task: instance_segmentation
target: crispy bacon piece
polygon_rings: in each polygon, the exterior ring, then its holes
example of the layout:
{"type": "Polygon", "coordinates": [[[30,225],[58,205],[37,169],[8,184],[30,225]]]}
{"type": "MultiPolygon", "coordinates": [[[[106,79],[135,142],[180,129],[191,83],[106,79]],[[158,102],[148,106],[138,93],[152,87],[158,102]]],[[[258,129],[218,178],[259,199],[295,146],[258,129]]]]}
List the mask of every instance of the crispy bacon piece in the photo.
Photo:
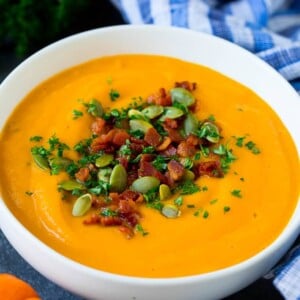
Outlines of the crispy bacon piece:
{"type": "Polygon", "coordinates": [[[164,129],[168,134],[168,135],[172,141],[173,142],[179,143],[180,142],[184,139],[183,138],[179,131],[175,129],[168,127],[166,123],[163,124],[164,129]]]}
{"type": "Polygon", "coordinates": [[[123,215],[126,214],[126,215],[137,211],[137,207],[135,202],[131,199],[127,199],[129,200],[121,200],[119,201],[118,212],[123,215]]]}
{"type": "Polygon", "coordinates": [[[95,134],[99,135],[103,133],[104,133],[106,123],[104,119],[100,118],[96,118],[94,122],[92,123],[91,128],[92,132],[95,134]]]}
{"type": "Polygon", "coordinates": [[[168,118],[166,118],[164,122],[167,127],[172,129],[176,129],[178,128],[178,124],[177,120],[168,118]]]}
{"type": "Polygon", "coordinates": [[[118,157],[117,159],[122,166],[127,170],[128,168],[129,163],[128,158],[127,158],[123,156],[122,157],[118,157]]]}
{"type": "Polygon", "coordinates": [[[197,151],[195,147],[196,146],[194,146],[190,144],[189,145],[187,141],[181,141],[177,148],[177,154],[182,157],[190,157],[194,155],[195,155],[196,151],[197,151]]]}
{"type": "Polygon", "coordinates": [[[171,157],[176,155],[177,153],[177,149],[171,144],[162,152],[161,153],[162,155],[167,157],[171,157]]]}
{"type": "Polygon", "coordinates": [[[106,226],[112,226],[121,225],[122,223],[122,219],[120,217],[116,216],[102,216],[101,215],[100,220],[101,225],[106,226]]]}
{"type": "Polygon", "coordinates": [[[90,171],[88,167],[83,167],[85,168],[80,168],[78,172],[75,174],[75,178],[80,181],[83,182],[87,181],[89,177],[90,171]]]}
{"type": "Polygon", "coordinates": [[[163,183],[166,181],[165,176],[153,166],[151,162],[143,161],[140,162],[140,167],[138,171],[138,173],[139,177],[150,176],[156,177],[157,178],[163,183]]]}
{"type": "Polygon", "coordinates": [[[147,98],[147,102],[151,104],[154,104],[164,106],[170,106],[172,105],[172,101],[170,95],[167,94],[165,89],[164,88],[160,88],[158,92],[158,93],[151,95],[147,98]]]}
{"type": "Polygon", "coordinates": [[[129,239],[133,238],[134,234],[133,229],[126,226],[122,226],[124,225],[120,226],[119,227],[120,232],[122,232],[125,236],[128,240],[129,239]]]}
{"type": "Polygon", "coordinates": [[[199,176],[207,175],[207,176],[211,177],[215,177],[220,178],[224,176],[224,173],[221,167],[220,161],[219,160],[215,160],[211,161],[199,162],[198,168],[199,176]]]}
{"type": "Polygon", "coordinates": [[[193,82],[185,81],[181,81],[183,82],[177,82],[175,83],[175,87],[181,87],[191,92],[192,91],[196,89],[197,85],[197,83],[193,82]]]}
{"type": "Polygon", "coordinates": [[[98,214],[94,213],[95,214],[92,214],[89,218],[84,220],[83,223],[83,224],[88,225],[92,225],[99,224],[100,222],[100,216],[98,214]]]}
{"type": "Polygon", "coordinates": [[[114,145],[121,146],[125,144],[126,140],[130,138],[130,136],[125,130],[119,129],[113,129],[114,133],[113,137],[112,142],[114,145]]]}
{"type": "Polygon", "coordinates": [[[168,170],[171,178],[175,181],[177,181],[181,179],[184,174],[184,167],[178,162],[174,160],[171,160],[167,165],[168,170]]]}
{"type": "Polygon", "coordinates": [[[144,137],[144,140],[150,145],[154,147],[156,147],[160,144],[161,140],[161,136],[160,135],[154,127],[152,127],[148,129],[144,137]]]}
{"type": "Polygon", "coordinates": [[[140,195],[141,194],[135,191],[130,190],[126,190],[120,194],[119,197],[120,199],[125,200],[131,200],[136,201],[139,197],[140,195]]]}
{"type": "Polygon", "coordinates": [[[187,138],[186,140],[187,144],[194,146],[196,146],[200,144],[201,140],[196,136],[192,134],[190,134],[187,138]]]}

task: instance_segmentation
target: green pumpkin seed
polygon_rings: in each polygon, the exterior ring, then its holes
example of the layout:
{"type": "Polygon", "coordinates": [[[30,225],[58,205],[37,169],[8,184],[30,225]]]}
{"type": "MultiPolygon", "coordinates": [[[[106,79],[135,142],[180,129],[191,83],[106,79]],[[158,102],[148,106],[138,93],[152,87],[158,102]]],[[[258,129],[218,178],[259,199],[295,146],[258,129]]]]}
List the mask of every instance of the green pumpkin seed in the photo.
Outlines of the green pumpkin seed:
{"type": "Polygon", "coordinates": [[[132,189],[135,191],[145,194],[150,190],[158,187],[160,183],[160,182],[156,177],[150,176],[145,176],[137,179],[132,183],[132,189]]]}
{"type": "Polygon", "coordinates": [[[74,180],[67,180],[58,184],[58,188],[61,189],[68,191],[77,190],[84,190],[87,188],[84,185],[74,180]]]}
{"type": "Polygon", "coordinates": [[[175,119],[180,117],[185,113],[182,110],[176,107],[165,107],[165,109],[164,116],[163,114],[160,118],[160,121],[163,121],[168,118],[171,119],[175,119]]]}
{"type": "Polygon", "coordinates": [[[189,135],[196,132],[198,128],[198,123],[199,123],[197,119],[193,114],[189,113],[188,113],[183,123],[184,132],[187,137],[189,135]]]}
{"type": "Polygon", "coordinates": [[[104,168],[99,170],[97,175],[98,179],[105,182],[109,182],[112,171],[112,168],[104,168]]]}
{"type": "Polygon", "coordinates": [[[61,169],[66,169],[72,162],[73,161],[67,158],[61,157],[54,157],[49,159],[49,164],[51,168],[56,167],[60,168],[61,169]]]}
{"type": "Polygon", "coordinates": [[[135,109],[131,109],[128,111],[128,115],[129,119],[133,119],[146,120],[145,115],[141,112],[135,109]]]}
{"type": "Polygon", "coordinates": [[[150,123],[143,120],[140,120],[134,119],[129,121],[130,128],[132,131],[136,131],[138,130],[144,132],[142,133],[146,133],[148,130],[149,129],[153,127],[150,123]]]}
{"type": "Polygon", "coordinates": [[[113,161],[114,157],[112,154],[105,154],[107,153],[104,154],[96,159],[95,164],[98,168],[106,167],[107,166],[113,161]]]}
{"type": "Polygon", "coordinates": [[[72,213],[73,216],[78,217],[82,216],[88,212],[91,207],[92,203],[92,196],[88,193],[78,197],[73,206],[72,213]]]}
{"type": "Polygon", "coordinates": [[[190,170],[185,169],[184,172],[184,174],[182,178],[182,181],[193,181],[195,178],[195,174],[190,170]]]}
{"type": "Polygon", "coordinates": [[[153,105],[149,106],[142,110],[142,112],[147,118],[152,119],[153,119],[159,116],[163,113],[164,110],[162,106],[156,105],[153,105]]]}
{"type": "Polygon", "coordinates": [[[204,138],[213,143],[218,143],[220,139],[220,136],[218,127],[214,124],[210,122],[204,122],[201,126],[198,134],[200,138],[204,138]]]}
{"type": "Polygon", "coordinates": [[[172,204],[168,204],[164,205],[161,212],[165,217],[170,218],[177,218],[179,216],[180,212],[177,206],[172,204]]]}
{"type": "Polygon", "coordinates": [[[127,185],[127,173],[123,165],[119,164],[115,166],[112,171],[109,182],[110,186],[110,191],[115,192],[123,192],[125,189],[127,185]]]}
{"type": "Polygon", "coordinates": [[[195,98],[192,93],[187,90],[183,88],[177,87],[179,88],[174,88],[170,90],[171,98],[173,103],[175,103],[177,102],[187,107],[193,105],[195,102],[195,98]]]}
{"type": "Polygon", "coordinates": [[[102,117],[104,114],[104,110],[101,104],[98,100],[94,99],[93,98],[90,102],[89,107],[89,112],[92,116],[97,117],[102,117]]]}
{"type": "Polygon", "coordinates": [[[33,159],[36,165],[40,168],[44,170],[49,170],[50,166],[49,165],[48,159],[38,154],[32,154],[33,159]]]}
{"type": "Polygon", "coordinates": [[[161,184],[159,187],[159,196],[161,201],[168,199],[172,195],[169,186],[165,184],[161,184]]]}

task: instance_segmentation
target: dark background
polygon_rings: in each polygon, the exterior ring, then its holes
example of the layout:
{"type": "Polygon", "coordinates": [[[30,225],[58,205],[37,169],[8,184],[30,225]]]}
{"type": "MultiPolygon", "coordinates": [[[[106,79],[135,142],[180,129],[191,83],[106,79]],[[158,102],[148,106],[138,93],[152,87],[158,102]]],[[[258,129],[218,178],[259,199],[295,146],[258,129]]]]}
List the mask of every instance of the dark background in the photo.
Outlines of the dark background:
{"type": "MultiPolygon", "coordinates": [[[[42,47],[47,45],[52,42],[69,35],[87,30],[106,26],[124,24],[124,21],[119,13],[108,0],[95,1],[81,0],[74,1],[64,0],[64,6],[58,8],[65,13],[60,13],[60,18],[55,17],[55,13],[50,17],[45,15],[45,11],[47,3],[49,4],[48,11],[51,5],[56,2],[43,1],[25,0],[20,1],[0,0],[0,19],[6,21],[6,31],[0,29],[0,82],[4,79],[7,74],[25,58],[42,47]],[[54,29],[51,24],[54,20],[58,23],[54,29]],[[11,24],[11,18],[17,19],[14,24],[11,24]],[[50,34],[45,34],[48,27],[50,34]],[[35,17],[35,23],[30,20],[35,17]]],[[[79,299],[58,287],[49,281],[29,266],[16,252],[10,245],[0,230],[0,273],[7,272],[14,274],[30,283],[38,292],[43,299],[57,299],[71,300],[79,299]]],[[[274,287],[271,280],[261,279],[241,291],[225,299],[228,300],[236,300],[241,299],[250,300],[257,299],[255,300],[265,299],[279,300],[284,299],[274,287]]]]}

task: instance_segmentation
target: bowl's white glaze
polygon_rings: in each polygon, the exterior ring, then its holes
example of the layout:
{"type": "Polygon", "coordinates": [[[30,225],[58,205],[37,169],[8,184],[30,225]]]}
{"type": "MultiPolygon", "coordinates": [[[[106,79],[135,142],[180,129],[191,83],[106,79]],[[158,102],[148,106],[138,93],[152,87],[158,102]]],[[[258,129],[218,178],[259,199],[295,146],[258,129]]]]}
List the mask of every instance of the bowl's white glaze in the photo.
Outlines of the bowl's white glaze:
{"type": "MultiPolygon", "coordinates": [[[[103,56],[125,53],[137,53],[165,55],[204,65],[216,70],[251,88],[269,104],[280,117],[290,132],[300,154],[300,132],[298,128],[298,115],[300,111],[300,100],[298,95],[293,89],[281,76],[265,63],[241,48],[221,39],[184,29],[152,26],[135,26],[130,25],[104,28],[83,33],[64,39],[45,48],[33,55],[16,68],[3,82],[0,87],[0,130],[14,108],[30,90],[42,81],[55,74],[65,69],[92,59],[103,56]]],[[[246,286],[259,277],[276,263],[288,249],[296,238],[300,230],[300,201],[288,225],[277,239],[268,247],[253,257],[237,265],[222,270],[201,275],[170,279],[152,279],[129,277],[106,273],[83,266],[57,253],[41,242],[23,227],[6,206],[0,198],[0,220],[1,228],[8,239],[18,252],[36,269],[51,280],[63,287],[86,298],[111,300],[130,299],[174,299],[215,299],[227,296],[246,286]]]]}

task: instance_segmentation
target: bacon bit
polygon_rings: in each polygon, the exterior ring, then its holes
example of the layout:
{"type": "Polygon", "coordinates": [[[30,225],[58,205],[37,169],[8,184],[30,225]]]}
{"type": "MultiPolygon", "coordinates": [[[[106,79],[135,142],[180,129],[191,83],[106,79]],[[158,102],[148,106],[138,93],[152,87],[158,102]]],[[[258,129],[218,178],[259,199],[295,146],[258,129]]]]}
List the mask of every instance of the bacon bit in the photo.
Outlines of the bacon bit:
{"type": "Polygon", "coordinates": [[[177,154],[177,150],[174,146],[170,144],[167,148],[167,149],[162,152],[161,154],[167,157],[171,157],[176,155],[177,154]]]}
{"type": "Polygon", "coordinates": [[[167,165],[168,170],[171,178],[175,181],[177,181],[181,179],[184,174],[184,169],[183,165],[182,165],[178,162],[174,160],[171,160],[167,165]]]}
{"type": "Polygon", "coordinates": [[[120,194],[119,197],[120,199],[125,200],[131,200],[136,201],[139,197],[140,195],[141,194],[135,191],[130,190],[126,190],[120,194]]]}
{"type": "Polygon", "coordinates": [[[120,233],[121,231],[125,236],[128,240],[129,239],[133,238],[134,234],[133,230],[130,228],[126,226],[119,226],[120,233]]]}
{"type": "Polygon", "coordinates": [[[190,134],[187,138],[186,140],[187,144],[194,146],[195,146],[199,145],[201,141],[200,140],[198,137],[192,134],[190,134]]]}
{"type": "Polygon", "coordinates": [[[203,176],[206,175],[210,177],[213,177],[220,178],[224,176],[223,169],[222,171],[221,165],[219,160],[213,160],[215,161],[210,161],[200,162],[198,166],[199,176],[203,176]]]}
{"type": "Polygon", "coordinates": [[[122,221],[120,217],[116,216],[102,216],[101,215],[100,220],[101,225],[106,226],[112,226],[121,225],[122,223],[122,221]]]}
{"type": "Polygon", "coordinates": [[[152,176],[157,178],[163,183],[166,181],[165,176],[159,171],[149,162],[145,161],[141,161],[140,163],[140,167],[138,171],[138,176],[141,177],[148,176],[152,176]]]}
{"type": "Polygon", "coordinates": [[[103,199],[100,199],[95,196],[92,196],[92,207],[97,209],[98,208],[104,207],[106,204],[103,199]]]}
{"type": "Polygon", "coordinates": [[[151,95],[147,98],[147,102],[150,104],[154,104],[164,106],[168,106],[172,105],[172,101],[170,96],[167,94],[165,89],[164,88],[160,88],[158,92],[158,93],[151,95]]]}
{"type": "Polygon", "coordinates": [[[162,151],[167,149],[167,148],[171,143],[172,142],[170,138],[169,137],[165,137],[162,143],[157,147],[156,148],[157,151],[162,151]]]}
{"type": "Polygon", "coordinates": [[[121,200],[119,201],[118,212],[121,214],[129,214],[137,211],[137,207],[135,203],[132,199],[128,199],[130,200],[121,200]]]}
{"type": "Polygon", "coordinates": [[[197,151],[195,147],[195,146],[188,144],[187,141],[182,141],[178,146],[177,150],[177,154],[182,157],[190,157],[194,155],[197,151]]]}
{"type": "Polygon", "coordinates": [[[137,213],[132,213],[128,215],[125,216],[127,217],[124,217],[124,223],[133,228],[138,224],[140,219],[140,215],[137,213]]]}
{"type": "Polygon", "coordinates": [[[99,215],[97,214],[92,214],[89,218],[84,220],[83,223],[85,225],[93,225],[98,224],[100,223],[100,219],[101,219],[99,215]]]}
{"type": "Polygon", "coordinates": [[[169,171],[168,170],[165,174],[166,180],[166,184],[170,187],[172,188],[173,186],[174,188],[175,182],[171,176],[169,171]]]}
{"type": "Polygon", "coordinates": [[[122,166],[127,170],[128,168],[129,162],[127,158],[123,156],[122,157],[118,157],[117,159],[122,166]]]}
{"type": "Polygon", "coordinates": [[[94,122],[92,123],[91,128],[92,132],[95,134],[99,135],[103,133],[104,133],[106,123],[104,119],[100,118],[96,118],[94,122]]]}
{"type": "Polygon", "coordinates": [[[135,154],[139,154],[142,153],[144,147],[145,146],[139,143],[131,143],[129,147],[130,147],[130,148],[135,154]]]}
{"type": "Polygon", "coordinates": [[[139,194],[139,197],[134,201],[139,204],[140,204],[144,202],[144,198],[143,194],[139,194]]]}
{"type": "Polygon", "coordinates": [[[154,158],[155,157],[151,154],[142,154],[141,157],[140,162],[145,162],[143,161],[151,162],[154,158]]]}
{"type": "Polygon", "coordinates": [[[109,198],[111,201],[111,203],[116,204],[119,202],[119,194],[117,193],[112,193],[114,192],[110,193],[109,194],[109,198]]]}
{"type": "Polygon", "coordinates": [[[150,145],[154,147],[158,146],[159,145],[161,141],[161,137],[160,135],[155,128],[152,127],[148,129],[144,137],[144,140],[150,145]]]}
{"type": "Polygon", "coordinates": [[[168,118],[166,118],[164,122],[167,127],[172,129],[176,129],[178,128],[178,124],[177,120],[168,118]]]}
{"type": "Polygon", "coordinates": [[[126,140],[130,138],[130,136],[125,130],[119,129],[113,129],[114,133],[112,141],[112,143],[118,146],[121,146],[125,144],[126,140]]]}
{"type": "Polygon", "coordinates": [[[135,171],[130,171],[129,173],[128,171],[127,178],[127,183],[129,187],[138,177],[138,173],[135,171]]]}
{"type": "Polygon", "coordinates": [[[179,142],[183,141],[183,138],[179,131],[178,131],[175,129],[169,128],[166,124],[165,122],[163,125],[164,129],[168,134],[168,135],[172,141],[173,142],[179,143],[179,142]]]}
{"type": "Polygon", "coordinates": [[[183,81],[181,82],[177,82],[175,83],[175,87],[180,87],[185,89],[189,91],[190,91],[190,92],[195,90],[197,86],[197,83],[193,82],[183,81]]]}
{"type": "Polygon", "coordinates": [[[85,168],[80,168],[78,172],[75,174],[75,178],[80,181],[83,182],[87,181],[89,177],[90,171],[88,167],[83,167],[85,168]]]}

